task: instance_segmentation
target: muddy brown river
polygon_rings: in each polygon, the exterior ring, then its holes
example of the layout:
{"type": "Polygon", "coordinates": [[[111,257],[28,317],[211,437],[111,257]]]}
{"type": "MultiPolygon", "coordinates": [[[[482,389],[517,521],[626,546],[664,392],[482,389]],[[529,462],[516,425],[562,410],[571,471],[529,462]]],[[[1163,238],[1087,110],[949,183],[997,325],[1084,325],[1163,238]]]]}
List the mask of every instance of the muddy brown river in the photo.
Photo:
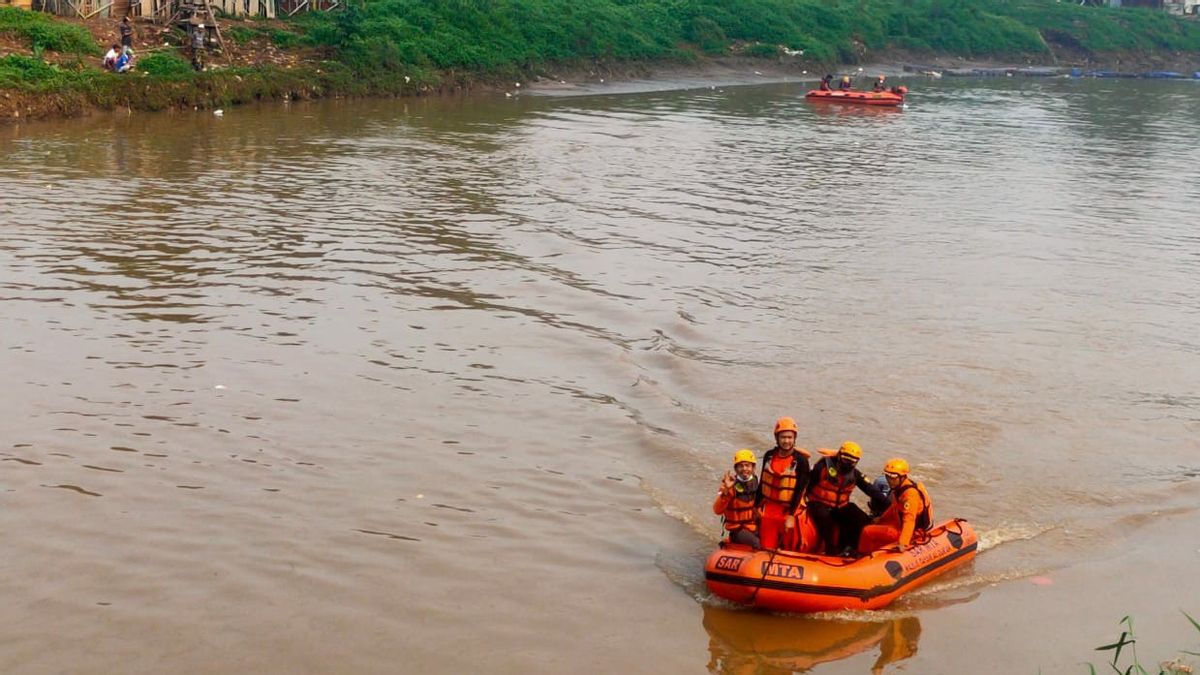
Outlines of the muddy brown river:
{"type": "Polygon", "coordinates": [[[803,84],[647,83],[481,98],[288,104],[180,114],[138,114],[0,127],[0,623],[0,673],[1084,673],[1132,614],[1145,666],[1200,647],[1200,637],[1180,612],[1200,615],[1200,82],[1016,79],[905,81],[914,90],[904,111],[808,105],[803,84]],[[741,610],[707,594],[701,568],[721,529],[709,505],[735,448],[766,449],[777,416],[794,415],[809,449],[859,441],[868,474],[902,454],[931,492],[938,517],[968,517],[982,537],[977,560],[881,611],[788,617],[741,610]]]}

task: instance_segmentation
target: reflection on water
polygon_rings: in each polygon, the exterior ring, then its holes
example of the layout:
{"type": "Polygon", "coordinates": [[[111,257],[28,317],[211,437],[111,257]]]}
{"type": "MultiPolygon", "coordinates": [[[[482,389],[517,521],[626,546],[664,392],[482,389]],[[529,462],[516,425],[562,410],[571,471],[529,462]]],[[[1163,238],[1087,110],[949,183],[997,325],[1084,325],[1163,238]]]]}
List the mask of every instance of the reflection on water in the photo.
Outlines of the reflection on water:
{"type": "Polygon", "coordinates": [[[833,620],[777,616],[705,606],[703,624],[709,635],[709,672],[725,675],[783,675],[808,672],[819,664],[843,660],[860,653],[878,648],[878,654],[870,668],[871,673],[887,673],[886,666],[902,661],[916,654],[921,632],[921,623],[914,615],[877,621],[833,620]]]}

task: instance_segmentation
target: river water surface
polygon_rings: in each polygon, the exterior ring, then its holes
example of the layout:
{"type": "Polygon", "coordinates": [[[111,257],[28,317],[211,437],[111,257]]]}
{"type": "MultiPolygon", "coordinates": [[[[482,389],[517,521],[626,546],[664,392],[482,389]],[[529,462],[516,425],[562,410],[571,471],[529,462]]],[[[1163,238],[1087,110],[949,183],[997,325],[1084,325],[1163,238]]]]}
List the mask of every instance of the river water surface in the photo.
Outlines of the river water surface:
{"type": "Polygon", "coordinates": [[[1134,614],[1145,662],[1200,645],[1180,610],[1200,613],[1200,86],[1193,82],[1014,80],[918,82],[905,111],[811,106],[800,83],[462,99],[294,104],[209,113],[118,116],[0,128],[0,533],[3,537],[0,671],[7,673],[783,672],[1078,673],[1134,614]],[[786,413],[801,423],[800,443],[813,449],[858,440],[869,474],[903,454],[932,493],[938,515],[970,518],[983,539],[976,562],[879,612],[795,618],[740,611],[708,596],[700,569],[720,530],[710,500],[735,448],[766,449],[772,420],[786,413]]]}

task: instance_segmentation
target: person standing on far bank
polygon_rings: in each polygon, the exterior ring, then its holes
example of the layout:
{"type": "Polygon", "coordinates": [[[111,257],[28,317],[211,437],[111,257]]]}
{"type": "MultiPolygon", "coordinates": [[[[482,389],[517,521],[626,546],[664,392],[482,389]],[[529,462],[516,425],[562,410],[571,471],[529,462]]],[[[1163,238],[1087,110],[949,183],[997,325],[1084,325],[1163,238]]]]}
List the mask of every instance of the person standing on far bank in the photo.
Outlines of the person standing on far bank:
{"type": "Polygon", "coordinates": [[[122,52],[127,55],[131,55],[132,51],[132,33],[133,33],[128,14],[123,18],[119,27],[120,41],[122,52]]]}

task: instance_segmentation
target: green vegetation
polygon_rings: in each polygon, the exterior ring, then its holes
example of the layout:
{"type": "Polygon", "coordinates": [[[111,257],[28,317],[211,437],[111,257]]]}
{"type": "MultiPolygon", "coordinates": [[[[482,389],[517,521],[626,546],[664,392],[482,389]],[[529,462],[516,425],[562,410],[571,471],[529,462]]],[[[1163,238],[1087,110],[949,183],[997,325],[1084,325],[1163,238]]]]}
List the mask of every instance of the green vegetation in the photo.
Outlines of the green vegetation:
{"type": "Polygon", "coordinates": [[[913,59],[929,54],[1048,62],[1056,51],[1114,59],[1127,54],[1186,53],[1200,60],[1200,24],[1155,10],[1088,7],[1056,0],[371,0],[351,0],[346,11],[307,13],[285,21],[229,21],[224,35],[245,53],[269,42],[272,50],[291,52],[288,66],[230,67],[197,75],[176,52],[148,54],[136,62],[134,74],[118,76],[96,70],[99,46],[82,26],[37,13],[0,6],[0,34],[28,40],[32,54],[0,57],[0,89],[61,94],[62,108],[129,106],[140,109],[227,104],[242,99],[307,96],[406,94],[481,81],[529,77],[560,67],[619,67],[623,64],[693,60],[702,55],[776,59],[790,53],[808,68],[888,57],[889,50],[907,50],[913,59]],[[44,52],[59,54],[43,61],[44,52]]]}
{"type": "Polygon", "coordinates": [[[240,45],[245,45],[255,39],[264,37],[268,39],[277,47],[284,49],[294,49],[303,46],[304,40],[302,35],[296,32],[279,28],[238,25],[234,25],[224,32],[225,37],[240,45]]]}
{"type": "Polygon", "coordinates": [[[137,64],[138,71],[145,73],[149,76],[169,80],[178,80],[190,78],[196,74],[190,63],[174,51],[152,53],[140,59],[137,64]]]}
{"type": "Polygon", "coordinates": [[[1036,28],[1049,41],[1095,53],[1167,50],[1200,52],[1200,23],[1172,16],[1163,11],[1148,9],[1125,9],[1105,7],[1083,7],[1070,3],[1049,2],[1045,0],[1012,0],[1010,4],[996,2],[994,12],[1036,28]]]}
{"type": "MultiPolygon", "coordinates": [[[[1132,675],[1136,673],[1143,675],[1151,675],[1149,671],[1141,664],[1136,651],[1136,639],[1134,634],[1133,619],[1129,616],[1125,616],[1119,623],[1125,627],[1117,641],[1110,644],[1097,647],[1095,651],[1113,651],[1112,661],[1108,664],[1114,672],[1120,675],[1132,675]],[[1123,651],[1129,657],[1127,666],[1121,659],[1123,651]],[[1120,667],[1125,664],[1124,670],[1120,667]],[[1125,652],[1126,647],[1130,648],[1125,652]]],[[[1171,661],[1163,662],[1158,665],[1157,675],[1172,675],[1176,673],[1189,673],[1193,670],[1178,658],[1171,661]]],[[[1183,616],[1200,632],[1200,623],[1185,612],[1183,616]]],[[[1096,668],[1090,662],[1087,666],[1091,675],[1097,675],[1096,668]]],[[[1200,657],[1200,653],[1185,650],[1182,653],[1200,657]]]]}
{"type": "Polygon", "coordinates": [[[727,54],[736,43],[754,45],[741,53],[774,58],[780,47],[804,51],[807,62],[857,62],[867,53],[893,49],[976,57],[1048,56],[1051,44],[1089,52],[1172,50],[1200,52],[1200,25],[1155,10],[1090,7],[1050,0],[397,0],[380,0],[336,14],[309,14],[293,22],[305,34],[301,44],[323,48],[355,70],[401,70],[412,67],[479,72],[535,68],[546,64],[598,59],[614,61],[672,59],[689,50],[710,54],[727,54]]]}
{"type": "Polygon", "coordinates": [[[41,82],[53,80],[59,75],[59,69],[49,65],[39,59],[16,54],[13,54],[0,58],[0,88],[11,88],[32,85],[41,82]]]}
{"type": "Polygon", "coordinates": [[[89,32],[80,26],[55,20],[48,15],[9,7],[0,7],[0,32],[27,38],[33,51],[38,52],[46,50],[64,53],[89,54],[98,53],[98,47],[89,32]]]}

